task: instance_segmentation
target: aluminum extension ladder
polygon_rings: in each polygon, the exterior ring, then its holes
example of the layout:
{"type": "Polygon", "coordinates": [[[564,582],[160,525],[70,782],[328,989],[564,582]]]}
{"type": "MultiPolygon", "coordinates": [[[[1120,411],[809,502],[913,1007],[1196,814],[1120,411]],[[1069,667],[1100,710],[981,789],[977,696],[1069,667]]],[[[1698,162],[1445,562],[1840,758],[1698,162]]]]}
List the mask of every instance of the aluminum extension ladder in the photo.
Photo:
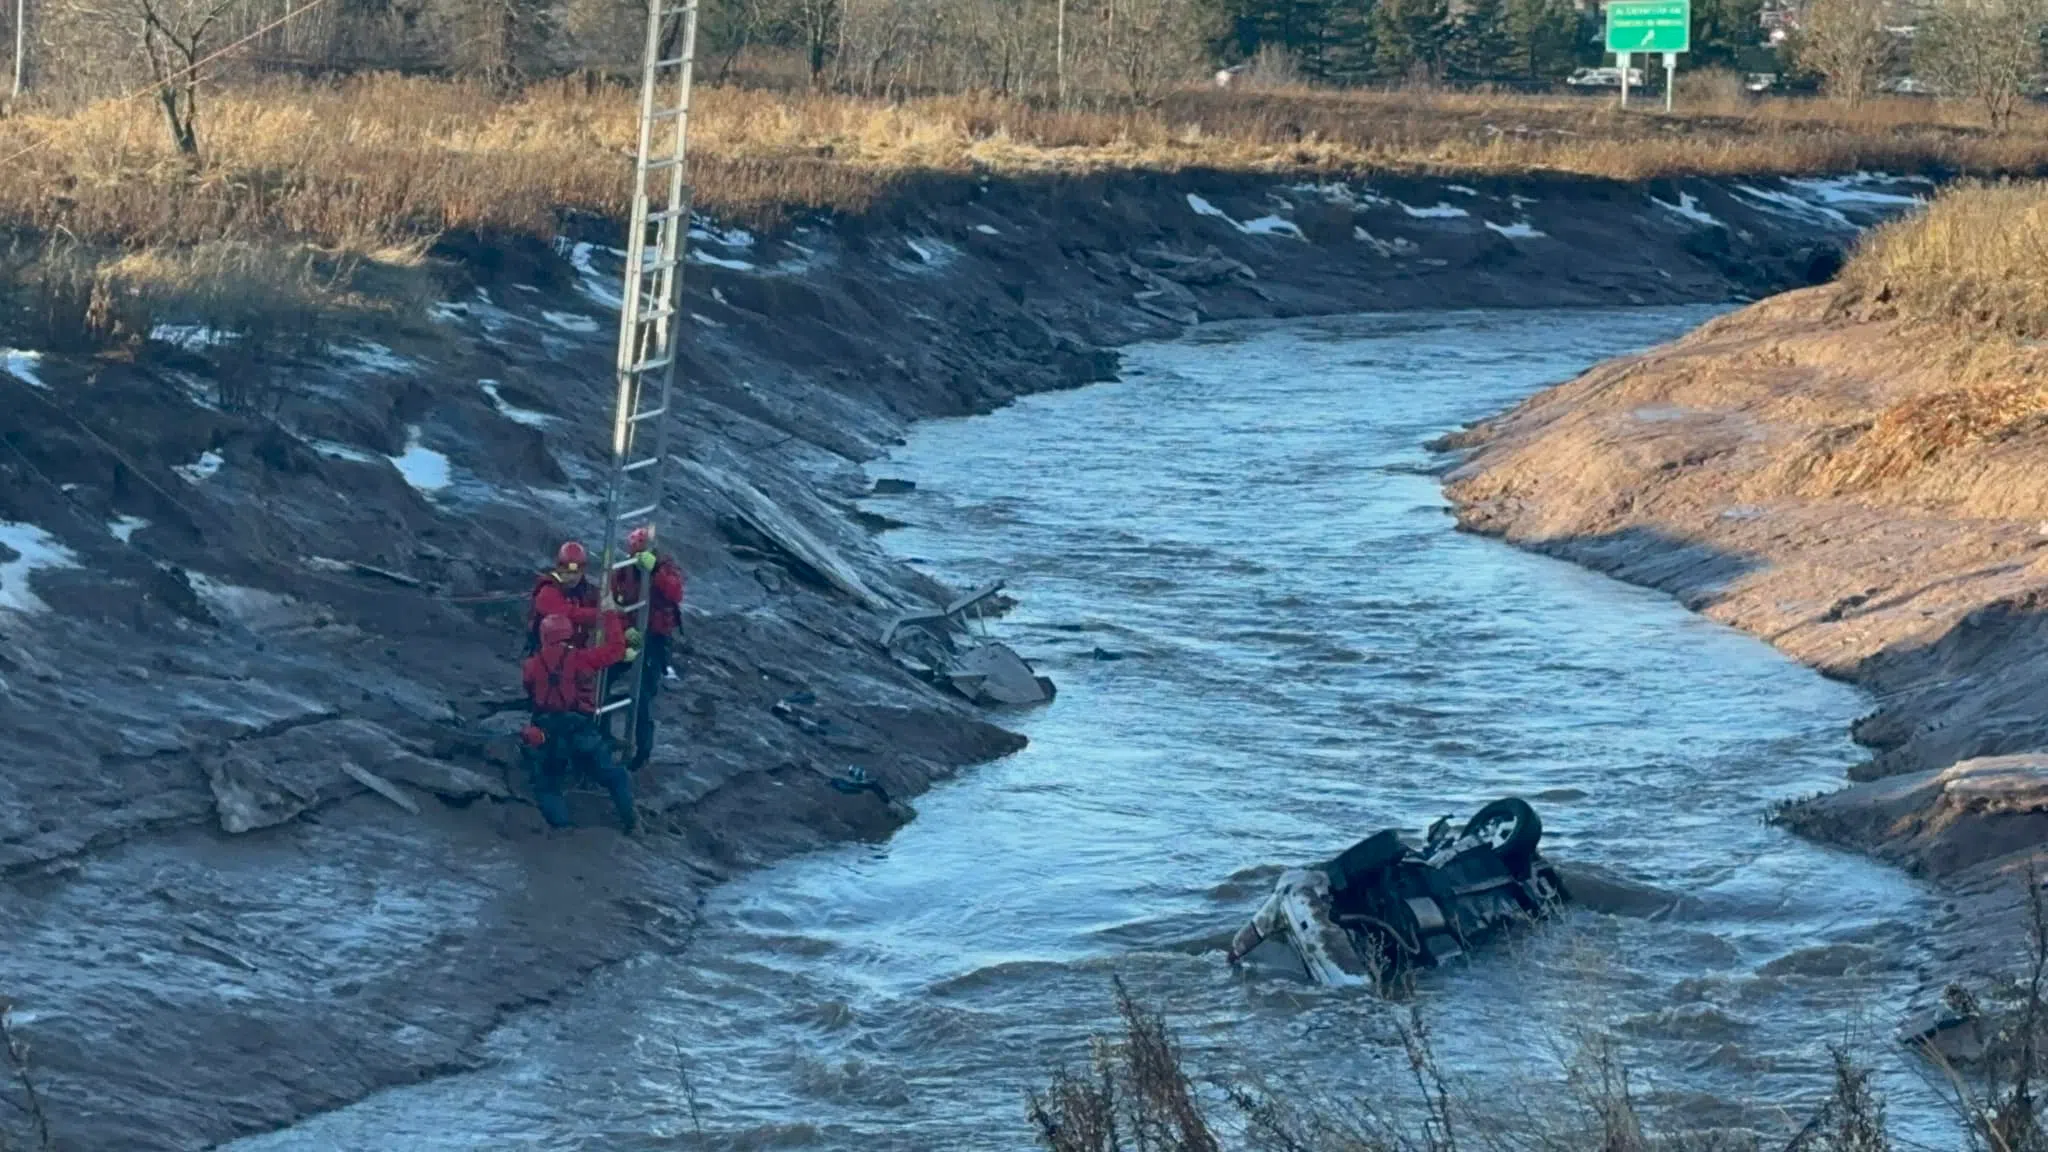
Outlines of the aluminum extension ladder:
{"type": "MultiPolygon", "coordinates": [[[[627,239],[616,367],[617,387],[610,474],[604,502],[603,593],[609,599],[612,575],[634,563],[623,549],[624,538],[634,527],[655,525],[662,506],[668,420],[675,383],[681,314],[681,277],[692,210],[686,181],[686,148],[699,9],[698,0],[649,0],[640,94],[640,111],[632,206],[627,239]]],[[[643,653],[613,675],[598,714],[607,729],[617,714],[627,719],[619,740],[629,759],[641,709],[652,705],[643,698],[643,653]]],[[[637,602],[616,607],[631,616],[644,637],[648,627],[653,579],[643,576],[637,602]]]]}

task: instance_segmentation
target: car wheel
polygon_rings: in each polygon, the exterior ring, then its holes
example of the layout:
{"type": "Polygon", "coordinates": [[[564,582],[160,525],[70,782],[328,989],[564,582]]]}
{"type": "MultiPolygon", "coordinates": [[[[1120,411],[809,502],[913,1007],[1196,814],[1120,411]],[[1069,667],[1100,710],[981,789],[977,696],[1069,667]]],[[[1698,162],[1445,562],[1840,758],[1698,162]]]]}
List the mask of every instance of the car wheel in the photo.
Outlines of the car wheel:
{"type": "Polygon", "coordinates": [[[1488,803],[1468,821],[1463,834],[1487,844],[1513,868],[1524,867],[1534,856],[1542,834],[1540,818],[1528,803],[1520,798],[1510,797],[1488,803]]]}

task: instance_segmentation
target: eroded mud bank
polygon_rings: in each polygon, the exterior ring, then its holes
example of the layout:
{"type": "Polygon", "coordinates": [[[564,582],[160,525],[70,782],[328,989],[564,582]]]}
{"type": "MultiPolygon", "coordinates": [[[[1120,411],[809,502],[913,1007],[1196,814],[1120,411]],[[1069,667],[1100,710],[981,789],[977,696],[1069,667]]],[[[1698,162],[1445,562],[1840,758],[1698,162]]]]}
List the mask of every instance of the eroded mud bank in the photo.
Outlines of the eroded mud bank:
{"type": "Polygon", "coordinates": [[[2027,867],[2048,835],[2048,709],[2048,631],[2040,608],[2048,581],[2048,499],[2037,480],[2048,463],[2048,432],[2038,422],[2001,426],[1974,413],[1985,401],[1958,386],[1962,348],[1951,335],[1908,325],[1829,286],[1787,294],[1721,319],[1667,348],[1609,363],[1453,440],[1471,451],[1448,485],[1464,526],[1669,592],[1697,611],[1761,637],[1798,659],[1870,690],[1879,704],[1853,731],[1871,753],[1848,789],[1789,807],[1780,818],[1793,829],[1872,853],[1945,883],[1955,895],[1937,932],[1945,964],[1927,975],[1935,984],[2003,969],[2025,934],[2016,913],[2027,867]]]}
{"type": "Polygon", "coordinates": [[[888,616],[947,594],[872,546],[853,506],[871,460],[913,419],[988,410],[1021,395],[1104,378],[1118,344],[1210,319],[1425,307],[1658,303],[1751,297],[1827,274],[1854,228],[1902,207],[1924,186],[1865,180],[1633,187],[1559,181],[1481,187],[1407,180],[1299,187],[1265,178],[1190,175],[1013,186],[957,182],[919,188],[863,220],[817,221],[775,237],[702,227],[686,301],[694,326],[667,537],[691,572],[680,686],[665,700],[665,737],[641,786],[655,834],[622,841],[587,797],[588,830],[547,838],[506,768],[524,587],[562,534],[590,530],[607,424],[618,259],[609,225],[572,233],[556,248],[477,237],[446,242],[434,322],[382,343],[357,341],[296,357],[242,355],[227,334],[164,328],[130,358],[8,352],[0,502],[0,728],[8,735],[0,810],[0,985],[33,1052],[59,1148],[198,1148],[478,1061],[480,1039],[510,1012],[553,998],[603,966],[686,939],[701,888],[744,868],[839,838],[886,836],[903,812],[831,789],[825,774],[859,764],[899,796],[1017,747],[1018,737],[896,668],[875,641],[888,616]],[[364,789],[348,768],[377,772],[417,797],[417,816],[364,789]],[[793,552],[759,530],[764,507],[815,545],[793,552]]]}

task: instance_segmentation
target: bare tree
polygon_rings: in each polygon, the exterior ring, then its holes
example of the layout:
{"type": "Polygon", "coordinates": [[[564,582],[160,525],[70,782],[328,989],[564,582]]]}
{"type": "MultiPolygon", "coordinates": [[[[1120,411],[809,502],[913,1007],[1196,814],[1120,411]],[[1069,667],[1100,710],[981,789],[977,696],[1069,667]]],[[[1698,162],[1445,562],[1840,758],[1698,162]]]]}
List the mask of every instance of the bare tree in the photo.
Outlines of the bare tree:
{"type": "Polygon", "coordinates": [[[1823,77],[1829,97],[1853,106],[1861,102],[1874,88],[1892,53],[1893,36],[1884,27],[1885,0],[1811,0],[1802,21],[1796,56],[1800,64],[1823,77]]]}
{"type": "Polygon", "coordinates": [[[240,0],[129,0],[132,12],[139,21],[144,52],[173,141],[181,153],[196,163],[200,152],[197,132],[199,72],[212,32],[240,0]]]}
{"type": "Polygon", "coordinates": [[[844,43],[843,14],[841,0],[779,0],[781,21],[793,34],[804,54],[812,84],[816,86],[824,83],[827,65],[833,60],[836,46],[844,43]]]}
{"type": "Polygon", "coordinates": [[[2004,132],[2034,86],[2043,63],[2043,29],[2048,26],[2048,0],[1944,0],[1931,9],[1918,35],[1917,67],[1931,76],[1941,91],[1951,97],[1974,101],[1983,108],[1994,131],[2004,132]]]}
{"type": "Polygon", "coordinates": [[[1211,29],[1206,7],[1197,0],[1103,0],[1094,50],[1112,84],[1134,100],[1151,101],[1172,84],[1187,80],[1202,70],[1211,29]]]}

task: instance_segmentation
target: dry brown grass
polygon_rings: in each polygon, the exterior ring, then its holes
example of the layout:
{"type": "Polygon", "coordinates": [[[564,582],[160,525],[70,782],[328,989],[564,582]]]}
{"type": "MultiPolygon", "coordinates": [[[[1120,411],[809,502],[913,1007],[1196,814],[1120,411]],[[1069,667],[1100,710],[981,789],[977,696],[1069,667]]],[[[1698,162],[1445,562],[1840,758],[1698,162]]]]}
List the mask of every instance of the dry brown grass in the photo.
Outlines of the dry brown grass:
{"type": "Polygon", "coordinates": [[[1908,318],[1940,321],[2027,340],[2048,336],[2048,183],[1966,184],[1946,190],[1926,211],[1878,229],[1868,237],[1844,271],[1843,282],[1866,301],[1893,306],[1908,318]]]}
{"type": "MultiPolygon", "coordinates": [[[[1438,94],[1187,91],[1155,107],[1065,111],[972,95],[889,102],[728,88],[702,91],[693,136],[699,204],[723,216],[759,223],[802,210],[864,211],[904,179],[979,171],[1014,176],[1127,169],[1501,176],[1553,171],[1630,180],[1670,175],[1804,173],[1869,168],[2018,172],[2048,167],[2048,116],[1994,138],[1926,102],[1872,102],[1850,113],[1819,103],[1765,102],[1694,115],[1625,114],[1601,100],[1438,94]]],[[[482,85],[375,76],[332,85],[215,90],[202,114],[206,165],[195,174],[177,157],[148,102],[93,104],[67,116],[19,116],[0,125],[0,218],[44,233],[61,228],[89,242],[160,245],[271,236],[360,249],[452,229],[494,229],[546,236],[566,208],[613,216],[623,207],[634,104],[620,89],[556,83],[505,99],[482,85]]]]}
{"type": "MultiPolygon", "coordinates": [[[[234,317],[238,300],[291,302],[267,312],[272,320],[349,309],[353,288],[330,268],[457,229],[548,238],[571,212],[616,219],[625,209],[636,102],[620,87],[555,81],[510,97],[481,84],[373,75],[331,84],[273,82],[211,89],[201,113],[203,162],[195,167],[176,152],[149,100],[101,101],[71,111],[0,119],[0,225],[31,249],[61,241],[59,255],[39,254],[12,281],[37,286],[32,304],[60,338],[75,313],[95,338],[147,327],[147,313],[194,324],[234,317]],[[262,248],[283,249],[292,272],[282,286],[266,258],[226,259],[262,248]],[[212,278],[178,270],[211,260],[212,278]],[[144,288],[110,294],[110,283],[144,288]]],[[[1697,92],[1703,110],[1675,116],[1618,110],[1609,100],[1466,94],[1187,90],[1151,106],[1100,104],[1074,111],[972,94],[893,101],[735,87],[700,91],[692,134],[698,206],[732,221],[767,226],[808,211],[863,213],[915,181],[978,174],[1022,178],[1101,172],[1203,169],[1308,176],[1427,174],[1470,178],[1555,173],[1633,180],[1676,175],[1814,173],[1866,168],[2004,173],[2048,169],[2048,116],[2036,116],[1995,137],[1938,104],[1873,100],[1852,111],[1816,102],[1751,102],[1734,93],[1697,92]]]]}
{"type": "Polygon", "coordinates": [[[2048,383],[2040,350],[2032,345],[2048,335],[2048,182],[1968,183],[1946,189],[1927,210],[1885,225],[1867,236],[1842,273],[1845,302],[1867,314],[1895,318],[1916,328],[1919,350],[1940,366],[1933,375],[1949,383],[1890,405],[1838,448],[1823,448],[1812,463],[1810,491],[1841,493],[1879,488],[1924,475],[1936,462],[2038,429],[2048,416],[2048,383]]]}

